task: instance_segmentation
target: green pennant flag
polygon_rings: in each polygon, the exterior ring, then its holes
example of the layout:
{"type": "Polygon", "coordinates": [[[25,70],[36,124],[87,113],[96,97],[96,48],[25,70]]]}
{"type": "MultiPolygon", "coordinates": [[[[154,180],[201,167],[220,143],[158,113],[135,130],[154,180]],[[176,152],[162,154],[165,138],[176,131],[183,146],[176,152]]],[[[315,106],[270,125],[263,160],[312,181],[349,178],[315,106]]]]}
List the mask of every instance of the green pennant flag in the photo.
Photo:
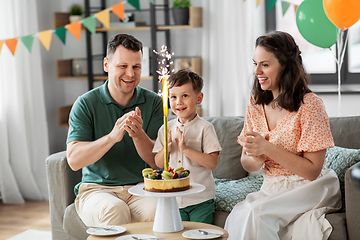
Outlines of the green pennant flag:
{"type": "Polygon", "coordinates": [[[91,16],[87,17],[83,19],[82,20],[82,24],[93,34],[97,33],[96,32],[96,20],[94,16],[91,16]]]}
{"type": "Polygon", "coordinates": [[[29,51],[31,53],[33,41],[34,37],[31,35],[27,35],[29,36],[25,36],[21,37],[21,40],[29,51]]]}
{"type": "Polygon", "coordinates": [[[55,33],[63,43],[64,44],[65,44],[66,38],[66,30],[65,26],[63,26],[55,29],[55,33]]]}
{"type": "Polygon", "coordinates": [[[290,3],[285,1],[283,1],[281,2],[282,6],[282,14],[285,15],[285,14],[288,9],[290,5],[290,3]]]}
{"type": "Polygon", "coordinates": [[[267,0],[267,11],[268,13],[273,9],[275,5],[277,0],[267,0]]]}
{"type": "Polygon", "coordinates": [[[155,4],[154,1],[155,0],[150,0],[148,1],[152,3],[155,4]]]}
{"type": "Polygon", "coordinates": [[[129,5],[130,4],[139,11],[140,11],[140,5],[139,0],[128,0],[129,5]]]}

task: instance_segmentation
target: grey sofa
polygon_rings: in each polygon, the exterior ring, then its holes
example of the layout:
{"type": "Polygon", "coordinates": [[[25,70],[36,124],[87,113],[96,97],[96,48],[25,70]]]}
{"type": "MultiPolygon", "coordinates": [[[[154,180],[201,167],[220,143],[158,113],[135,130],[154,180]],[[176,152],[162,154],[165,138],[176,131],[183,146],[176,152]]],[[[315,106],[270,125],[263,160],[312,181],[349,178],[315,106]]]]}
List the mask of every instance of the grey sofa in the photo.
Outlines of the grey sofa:
{"type": "MultiPolygon", "coordinates": [[[[77,214],[73,203],[75,198],[73,190],[74,186],[81,180],[81,171],[74,172],[69,167],[67,163],[65,151],[53,154],[46,159],[46,167],[49,191],[49,200],[51,220],[52,238],[61,240],[74,239],[82,240],[88,237],[82,222],[77,214]]],[[[214,125],[216,131],[221,145],[223,149],[219,157],[219,163],[217,167],[213,172],[214,178],[222,184],[217,184],[216,200],[216,210],[214,216],[214,224],[223,227],[225,220],[231,209],[222,209],[221,194],[220,188],[226,184],[235,181],[249,180],[250,183],[254,177],[249,175],[242,167],[239,160],[241,155],[241,146],[237,144],[236,139],[240,132],[243,126],[244,117],[209,117],[205,119],[214,125]]],[[[359,239],[360,233],[360,209],[358,204],[360,201],[360,191],[353,182],[350,175],[351,169],[360,163],[350,166],[342,166],[344,171],[347,170],[345,175],[340,182],[343,186],[343,192],[345,192],[343,208],[340,212],[325,215],[334,229],[329,240],[342,240],[347,239],[352,240],[359,239]]],[[[337,118],[330,118],[330,124],[332,133],[335,141],[335,145],[344,148],[339,150],[344,152],[348,149],[360,149],[360,117],[341,117],[337,118]]],[[[355,156],[355,162],[359,159],[359,151],[351,150],[351,156],[355,156]]],[[[334,157],[329,152],[327,158],[334,157]]],[[[247,196],[246,192],[241,195],[247,196]]],[[[233,206],[237,202],[232,202],[233,206]]]]}

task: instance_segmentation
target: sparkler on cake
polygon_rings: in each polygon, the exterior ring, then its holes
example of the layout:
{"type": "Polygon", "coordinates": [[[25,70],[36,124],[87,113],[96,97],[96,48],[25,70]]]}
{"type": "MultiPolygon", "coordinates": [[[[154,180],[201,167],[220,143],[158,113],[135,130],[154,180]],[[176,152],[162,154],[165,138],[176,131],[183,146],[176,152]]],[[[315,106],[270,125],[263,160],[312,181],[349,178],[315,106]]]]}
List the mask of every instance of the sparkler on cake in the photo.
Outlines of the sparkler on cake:
{"type": "Polygon", "coordinates": [[[143,169],[142,174],[144,178],[144,190],[152,192],[171,192],[184,191],[190,189],[190,181],[189,170],[186,170],[182,167],[178,167],[174,169],[169,167],[168,140],[168,99],[169,95],[168,84],[168,78],[170,77],[170,73],[174,71],[174,70],[169,71],[169,67],[174,63],[171,60],[172,54],[167,51],[167,47],[163,45],[160,52],[153,51],[164,59],[159,62],[160,68],[157,72],[159,75],[159,81],[162,81],[162,86],[163,86],[161,94],[163,102],[164,124],[164,170],[154,170],[151,168],[147,168],[143,169]]]}
{"type": "Polygon", "coordinates": [[[158,54],[163,59],[159,62],[160,68],[157,72],[159,75],[159,81],[162,81],[162,92],[161,94],[163,102],[164,125],[164,170],[166,170],[167,172],[168,166],[168,113],[168,97],[169,93],[168,88],[168,79],[170,76],[171,71],[169,70],[170,64],[171,66],[174,62],[170,60],[173,54],[170,54],[167,49],[167,46],[163,45],[162,44],[160,52],[156,52],[154,49],[154,53],[158,54]]]}

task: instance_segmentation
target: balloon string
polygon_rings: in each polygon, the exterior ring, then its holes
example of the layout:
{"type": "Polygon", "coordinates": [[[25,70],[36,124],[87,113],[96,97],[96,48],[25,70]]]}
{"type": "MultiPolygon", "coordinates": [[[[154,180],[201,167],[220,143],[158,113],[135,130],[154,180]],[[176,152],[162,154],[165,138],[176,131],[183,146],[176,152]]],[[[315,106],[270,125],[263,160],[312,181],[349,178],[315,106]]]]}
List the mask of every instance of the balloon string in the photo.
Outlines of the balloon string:
{"type": "Polygon", "coordinates": [[[341,116],[341,70],[344,58],[346,47],[347,47],[348,37],[349,34],[347,34],[344,32],[348,29],[342,29],[344,30],[339,30],[337,41],[337,58],[336,58],[338,74],[338,116],[341,116]],[[345,38],[344,40],[344,36],[345,34],[345,38]]]}

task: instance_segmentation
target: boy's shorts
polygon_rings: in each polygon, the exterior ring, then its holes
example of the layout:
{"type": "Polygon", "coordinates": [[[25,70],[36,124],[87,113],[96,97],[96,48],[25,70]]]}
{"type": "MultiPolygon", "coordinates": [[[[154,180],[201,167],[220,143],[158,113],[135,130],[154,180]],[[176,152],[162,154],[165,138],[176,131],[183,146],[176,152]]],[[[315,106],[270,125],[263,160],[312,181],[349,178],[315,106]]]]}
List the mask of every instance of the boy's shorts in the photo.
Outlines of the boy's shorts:
{"type": "Polygon", "coordinates": [[[188,221],[205,223],[212,224],[213,220],[213,214],[215,210],[214,200],[212,199],[211,199],[204,202],[194,205],[188,206],[184,208],[179,209],[182,220],[183,221],[188,221]]]}

